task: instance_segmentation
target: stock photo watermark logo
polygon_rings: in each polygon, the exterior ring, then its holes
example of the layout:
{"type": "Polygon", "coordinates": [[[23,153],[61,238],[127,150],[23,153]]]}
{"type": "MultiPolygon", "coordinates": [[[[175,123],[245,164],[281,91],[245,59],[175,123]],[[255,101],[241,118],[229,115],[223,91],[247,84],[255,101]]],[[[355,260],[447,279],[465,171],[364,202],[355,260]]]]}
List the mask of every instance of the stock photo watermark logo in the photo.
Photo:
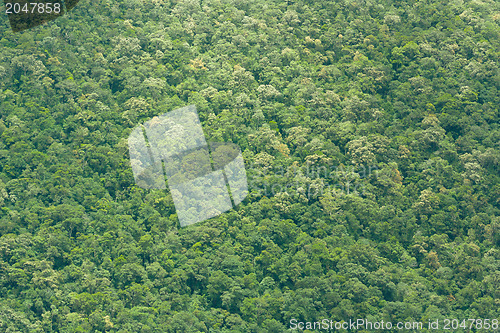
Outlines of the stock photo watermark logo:
{"type": "Polygon", "coordinates": [[[8,16],[11,28],[14,32],[18,32],[32,28],[54,20],[68,12],[76,6],[80,0],[4,0],[5,12],[8,16]]]}
{"type": "Polygon", "coordinates": [[[150,189],[166,189],[168,184],[180,223],[182,227],[209,219],[222,213],[241,203],[248,194],[247,178],[242,155],[238,146],[231,143],[207,143],[203,131],[195,106],[191,105],[158,116],[136,127],[129,136],[128,141],[131,164],[136,184],[141,188],[150,189]]]}

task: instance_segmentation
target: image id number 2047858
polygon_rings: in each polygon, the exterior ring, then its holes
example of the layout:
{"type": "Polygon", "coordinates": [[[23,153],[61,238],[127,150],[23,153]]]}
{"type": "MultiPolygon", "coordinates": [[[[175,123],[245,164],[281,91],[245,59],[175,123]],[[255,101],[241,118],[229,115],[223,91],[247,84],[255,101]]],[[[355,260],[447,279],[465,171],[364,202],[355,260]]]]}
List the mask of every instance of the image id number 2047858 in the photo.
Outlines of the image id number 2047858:
{"type": "Polygon", "coordinates": [[[61,11],[61,3],[26,3],[22,4],[15,2],[11,3],[6,3],[6,14],[20,14],[24,13],[29,14],[29,13],[48,14],[54,13],[59,14],[61,11]]]}

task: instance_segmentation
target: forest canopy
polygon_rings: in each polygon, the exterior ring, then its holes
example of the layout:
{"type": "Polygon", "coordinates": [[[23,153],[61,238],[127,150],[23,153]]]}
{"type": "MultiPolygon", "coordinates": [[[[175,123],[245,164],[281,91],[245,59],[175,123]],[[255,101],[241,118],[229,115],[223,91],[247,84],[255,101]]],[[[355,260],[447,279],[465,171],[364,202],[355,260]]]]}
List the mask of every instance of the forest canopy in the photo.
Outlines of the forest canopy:
{"type": "Polygon", "coordinates": [[[326,318],[336,321],[363,318],[396,322],[478,318],[498,320],[500,311],[500,91],[500,2],[491,0],[418,1],[412,0],[311,1],[248,0],[100,0],[82,1],[69,13],[41,26],[15,34],[3,13],[0,27],[0,332],[234,332],[286,332],[292,320],[312,322],[326,318]],[[236,143],[243,153],[251,192],[234,210],[181,229],[169,190],[142,189],[135,184],[128,153],[127,139],[135,126],[153,117],[186,105],[196,105],[208,141],[236,143]]]}

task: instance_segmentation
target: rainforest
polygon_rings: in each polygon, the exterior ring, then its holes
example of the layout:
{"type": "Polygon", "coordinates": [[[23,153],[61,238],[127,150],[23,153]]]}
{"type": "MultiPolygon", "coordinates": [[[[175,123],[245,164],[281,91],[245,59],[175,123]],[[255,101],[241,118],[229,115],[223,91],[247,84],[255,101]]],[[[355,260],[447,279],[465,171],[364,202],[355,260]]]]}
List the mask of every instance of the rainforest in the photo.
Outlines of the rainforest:
{"type": "Polygon", "coordinates": [[[500,305],[500,2],[496,0],[100,0],[81,0],[71,11],[39,26],[14,32],[2,3],[0,17],[0,332],[22,333],[62,332],[171,333],[392,332],[396,329],[343,326],[351,321],[423,323],[423,328],[407,327],[399,332],[499,332],[500,305]],[[127,141],[135,127],[165,113],[194,104],[207,141],[234,143],[241,149],[249,185],[246,198],[231,209],[205,221],[181,227],[170,188],[142,188],[135,183],[127,141]],[[313,323],[333,323],[326,329],[313,323]]]}

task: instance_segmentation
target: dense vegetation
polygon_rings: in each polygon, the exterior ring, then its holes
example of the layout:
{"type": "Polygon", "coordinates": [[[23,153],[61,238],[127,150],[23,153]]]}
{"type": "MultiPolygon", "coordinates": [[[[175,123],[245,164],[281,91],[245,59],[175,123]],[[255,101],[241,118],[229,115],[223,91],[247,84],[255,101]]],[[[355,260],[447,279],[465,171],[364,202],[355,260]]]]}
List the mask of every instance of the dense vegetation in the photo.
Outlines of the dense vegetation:
{"type": "Polygon", "coordinates": [[[82,1],[70,13],[46,25],[20,33],[11,33],[4,15],[0,27],[0,332],[285,332],[292,317],[300,321],[365,319],[398,321],[439,319],[499,318],[500,300],[500,92],[500,2],[491,0],[419,1],[386,0],[292,1],[268,0],[100,0],[82,1]],[[208,139],[238,143],[243,151],[253,192],[236,209],[196,225],[180,229],[169,190],[145,190],[135,186],[128,156],[127,138],[134,126],[152,117],[189,104],[196,104],[208,139]],[[338,171],[327,178],[307,171],[309,165],[338,171]],[[345,191],[349,184],[357,184],[362,191],[345,191]],[[365,168],[376,170],[367,174],[351,171],[365,168]]]}

